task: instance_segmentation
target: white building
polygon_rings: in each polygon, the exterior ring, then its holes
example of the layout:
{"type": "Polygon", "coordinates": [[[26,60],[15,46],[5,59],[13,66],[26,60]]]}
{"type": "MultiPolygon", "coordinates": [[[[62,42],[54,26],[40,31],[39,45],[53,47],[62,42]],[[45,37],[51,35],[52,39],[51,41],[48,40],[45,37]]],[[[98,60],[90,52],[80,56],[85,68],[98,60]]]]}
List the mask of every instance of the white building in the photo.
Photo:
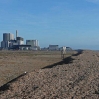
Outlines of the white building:
{"type": "Polygon", "coordinates": [[[11,40],[10,43],[10,47],[14,45],[24,45],[24,39],[21,37],[17,37],[17,40],[11,40]]]}
{"type": "Polygon", "coordinates": [[[29,49],[34,50],[39,50],[40,49],[38,40],[26,40],[26,45],[31,45],[31,48],[29,49]]]}
{"type": "Polygon", "coordinates": [[[31,45],[31,47],[38,47],[39,45],[39,44],[38,40],[26,40],[26,45],[31,45]]]}
{"type": "Polygon", "coordinates": [[[17,41],[18,45],[23,45],[24,43],[24,39],[21,37],[17,37],[17,41]]]}
{"type": "Polygon", "coordinates": [[[14,40],[14,34],[9,33],[9,40],[14,40]]]}
{"type": "Polygon", "coordinates": [[[24,41],[18,40],[17,41],[17,45],[23,45],[24,43],[24,41]]]}

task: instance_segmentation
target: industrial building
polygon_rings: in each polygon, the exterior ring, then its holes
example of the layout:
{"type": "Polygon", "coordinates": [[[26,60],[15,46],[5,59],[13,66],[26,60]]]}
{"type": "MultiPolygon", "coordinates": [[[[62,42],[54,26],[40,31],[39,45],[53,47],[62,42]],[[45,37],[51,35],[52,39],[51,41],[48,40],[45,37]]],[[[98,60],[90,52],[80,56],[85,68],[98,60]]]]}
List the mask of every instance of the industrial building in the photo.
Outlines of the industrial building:
{"type": "Polygon", "coordinates": [[[5,49],[8,49],[9,47],[10,41],[13,40],[14,40],[14,34],[8,33],[3,33],[3,41],[1,43],[1,47],[5,49]]]}
{"type": "Polygon", "coordinates": [[[1,48],[5,49],[9,49],[13,47],[13,45],[23,45],[24,43],[24,39],[21,37],[17,37],[18,34],[16,29],[16,39],[15,41],[14,34],[8,33],[3,33],[3,41],[1,43],[1,48]]]}
{"type": "Polygon", "coordinates": [[[31,46],[32,45],[12,45],[14,46],[10,49],[21,50],[30,50],[31,46]]]}
{"type": "Polygon", "coordinates": [[[49,45],[49,50],[53,50],[51,51],[55,50],[59,50],[59,45],[49,45]]]}
{"type": "Polygon", "coordinates": [[[26,46],[24,43],[24,38],[18,36],[18,32],[16,29],[16,36],[14,39],[14,34],[8,33],[3,33],[3,41],[1,43],[1,48],[4,49],[12,49],[25,50],[39,50],[40,49],[38,40],[26,40],[26,46]]]}
{"type": "Polygon", "coordinates": [[[17,43],[16,41],[17,45],[23,45],[24,43],[24,39],[21,37],[17,37],[16,39],[17,43]]]}
{"type": "Polygon", "coordinates": [[[36,50],[40,49],[38,40],[26,40],[26,45],[31,45],[31,50],[36,50]]]}
{"type": "Polygon", "coordinates": [[[31,47],[39,46],[39,44],[38,40],[26,40],[26,45],[31,45],[31,47]]]}
{"type": "Polygon", "coordinates": [[[3,33],[3,41],[7,41],[14,40],[14,34],[8,33],[3,33]]]}
{"type": "Polygon", "coordinates": [[[1,47],[5,49],[8,49],[9,45],[10,42],[8,41],[2,41],[1,43],[1,47]]]}

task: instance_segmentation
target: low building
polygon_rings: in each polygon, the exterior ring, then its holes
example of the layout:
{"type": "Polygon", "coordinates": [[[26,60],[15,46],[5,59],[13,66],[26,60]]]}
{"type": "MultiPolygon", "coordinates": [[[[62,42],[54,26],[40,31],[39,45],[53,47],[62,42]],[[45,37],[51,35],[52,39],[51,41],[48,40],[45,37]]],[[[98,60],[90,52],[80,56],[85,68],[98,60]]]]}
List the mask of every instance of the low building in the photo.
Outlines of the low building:
{"type": "Polygon", "coordinates": [[[16,50],[29,50],[31,47],[31,45],[13,45],[11,49],[16,50]]]}
{"type": "Polygon", "coordinates": [[[38,47],[39,45],[39,44],[38,40],[26,40],[26,45],[31,45],[31,47],[38,47]]]}
{"type": "Polygon", "coordinates": [[[59,45],[49,45],[49,50],[59,50],[59,45]]]}
{"type": "Polygon", "coordinates": [[[40,50],[39,44],[38,40],[26,40],[26,45],[31,45],[31,50],[40,50]]]}

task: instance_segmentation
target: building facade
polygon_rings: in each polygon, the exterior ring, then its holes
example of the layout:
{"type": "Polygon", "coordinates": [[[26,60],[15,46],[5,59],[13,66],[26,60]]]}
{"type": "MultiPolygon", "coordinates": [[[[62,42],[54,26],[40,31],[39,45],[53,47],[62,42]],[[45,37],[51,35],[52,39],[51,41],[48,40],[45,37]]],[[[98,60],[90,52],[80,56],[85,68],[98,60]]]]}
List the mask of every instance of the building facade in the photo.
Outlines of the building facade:
{"type": "Polygon", "coordinates": [[[38,47],[39,45],[39,44],[38,40],[26,40],[26,45],[31,45],[31,47],[38,47]]]}
{"type": "Polygon", "coordinates": [[[14,40],[14,34],[8,33],[3,33],[3,41],[7,41],[14,40]]]}
{"type": "Polygon", "coordinates": [[[31,48],[29,49],[34,50],[40,50],[39,44],[38,40],[26,40],[26,45],[31,45],[31,48]]]}
{"type": "Polygon", "coordinates": [[[7,49],[12,48],[13,45],[23,45],[24,43],[24,39],[21,37],[16,37],[16,41],[14,38],[14,34],[8,33],[3,33],[3,41],[1,43],[1,48],[7,49]]]}
{"type": "Polygon", "coordinates": [[[21,37],[17,37],[17,39],[16,40],[18,45],[23,45],[24,43],[24,39],[21,37]]]}
{"type": "Polygon", "coordinates": [[[5,49],[8,49],[10,45],[10,41],[13,40],[14,40],[14,34],[8,33],[3,33],[3,41],[1,43],[1,47],[5,49]]]}
{"type": "Polygon", "coordinates": [[[49,45],[49,50],[59,50],[59,46],[57,45],[49,45]]]}

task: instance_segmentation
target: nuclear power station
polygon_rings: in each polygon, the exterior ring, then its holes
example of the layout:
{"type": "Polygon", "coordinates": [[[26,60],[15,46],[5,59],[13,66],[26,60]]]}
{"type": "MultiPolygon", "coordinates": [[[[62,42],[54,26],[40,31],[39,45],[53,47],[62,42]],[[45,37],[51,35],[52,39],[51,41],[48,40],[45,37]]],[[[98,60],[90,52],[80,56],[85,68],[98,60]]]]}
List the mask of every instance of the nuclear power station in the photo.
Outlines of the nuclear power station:
{"type": "Polygon", "coordinates": [[[10,33],[3,33],[3,41],[7,41],[14,40],[14,35],[10,33]]]}
{"type": "Polygon", "coordinates": [[[3,41],[1,43],[1,47],[6,49],[9,48],[11,41],[10,43],[11,39],[13,42],[14,38],[14,35],[10,33],[3,33],[3,41]]]}
{"type": "Polygon", "coordinates": [[[14,39],[14,34],[10,33],[3,33],[3,41],[1,43],[1,48],[4,49],[11,49],[24,50],[38,50],[39,48],[38,40],[26,40],[26,44],[24,44],[24,38],[18,36],[18,32],[16,29],[16,36],[14,39]]]}

